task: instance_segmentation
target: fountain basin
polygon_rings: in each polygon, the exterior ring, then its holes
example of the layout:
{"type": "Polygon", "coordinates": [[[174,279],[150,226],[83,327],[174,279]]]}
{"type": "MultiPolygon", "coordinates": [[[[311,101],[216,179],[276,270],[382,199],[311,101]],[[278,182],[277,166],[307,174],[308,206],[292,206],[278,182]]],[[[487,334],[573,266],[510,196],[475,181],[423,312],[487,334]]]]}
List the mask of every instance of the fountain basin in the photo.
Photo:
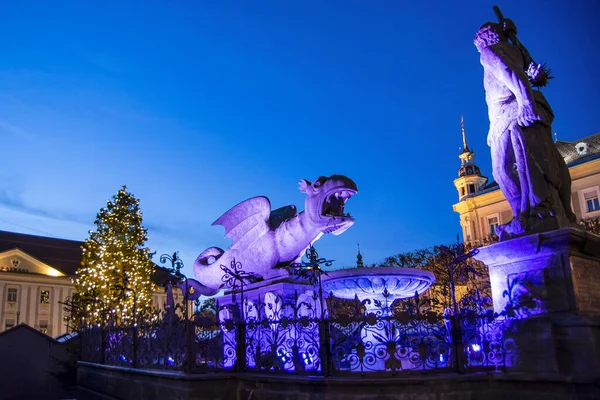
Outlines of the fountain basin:
{"type": "Polygon", "coordinates": [[[335,297],[346,299],[353,299],[357,296],[360,301],[366,299],[392,302],[396,299],[412,298],[416,293],[421,294],[429,288],[435,281],[435,276],[431,272],[412,268],[380,267],[366,268],[355,268],[335,271],[322,276],[322,285],[324,293],[333,293],[335,297]]]}

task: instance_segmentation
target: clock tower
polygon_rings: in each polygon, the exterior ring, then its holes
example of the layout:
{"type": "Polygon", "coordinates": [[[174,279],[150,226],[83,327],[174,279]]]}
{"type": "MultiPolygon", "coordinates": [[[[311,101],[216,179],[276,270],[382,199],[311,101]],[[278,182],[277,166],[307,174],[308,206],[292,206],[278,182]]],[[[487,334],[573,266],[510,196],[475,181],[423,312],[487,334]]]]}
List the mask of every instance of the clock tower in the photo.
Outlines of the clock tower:
{"type": "Polygon", "coordinates": [[[461,168],[459,169],[458,178],[454,180],[454,184],[458,191],[459,201],[461,201],[468,197],[476,194],[487,182],[487,177],[482,176],[479,168],[474,162],[475,153],[469,149],[467,142],[464,124],[464,117],[461,115],[461,126],[463,143],[463,147],[459,157],[461,161],[461,168]]]}

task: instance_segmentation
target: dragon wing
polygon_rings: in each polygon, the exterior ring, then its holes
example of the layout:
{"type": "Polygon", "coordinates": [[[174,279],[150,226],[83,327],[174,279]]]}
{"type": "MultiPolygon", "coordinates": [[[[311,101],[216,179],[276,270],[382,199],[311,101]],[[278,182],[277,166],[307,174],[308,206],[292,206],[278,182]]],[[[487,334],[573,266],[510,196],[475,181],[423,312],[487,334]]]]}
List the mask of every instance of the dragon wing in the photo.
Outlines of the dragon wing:
{"type": "Polygon", "coordinates": [[[292,218],[297,215],[297,209],[293,204],[288,206],[282,207],[271,212],[269,218],[269,225],[271,230],[276,230],[283,222],[292,218]]]}
{"type": "Polygon", "coordinates": [[[232,239],[233,243],[232,246],[248,245],[261,236],[270,230],[269,223],[269,218],[271,210],[271,205],[269,199],[263,196],[259,196],[244,201],[233,207],[216,220],[212,225],[222,225],[226,231],[225,237],[232,239]]]}

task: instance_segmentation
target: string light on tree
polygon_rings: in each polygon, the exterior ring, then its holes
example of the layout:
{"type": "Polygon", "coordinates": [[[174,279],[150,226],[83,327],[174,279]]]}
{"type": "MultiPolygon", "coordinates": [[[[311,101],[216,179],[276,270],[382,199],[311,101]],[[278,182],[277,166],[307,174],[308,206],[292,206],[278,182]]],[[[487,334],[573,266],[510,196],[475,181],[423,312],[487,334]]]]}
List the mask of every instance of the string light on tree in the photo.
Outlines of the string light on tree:
{"type": "Polygon", "coordinates": [[[142,213],[139,206],[139,201],[123,186],[97,215],[95,223],[97,231],[89,231],[89,237],[82,247],[82,261],[74,280],[79,306],[72,314],[72,322],[75,328],[79,328],[83,325],[104,325],[108,323],[119,325],[135,324],[138,320],[152,318],[152,294],[155,288],[151,278],[154,271],[154,264],[151,260],[152,254],[145,244],[147,240],[147,230],[142,227],[142,213]]]}

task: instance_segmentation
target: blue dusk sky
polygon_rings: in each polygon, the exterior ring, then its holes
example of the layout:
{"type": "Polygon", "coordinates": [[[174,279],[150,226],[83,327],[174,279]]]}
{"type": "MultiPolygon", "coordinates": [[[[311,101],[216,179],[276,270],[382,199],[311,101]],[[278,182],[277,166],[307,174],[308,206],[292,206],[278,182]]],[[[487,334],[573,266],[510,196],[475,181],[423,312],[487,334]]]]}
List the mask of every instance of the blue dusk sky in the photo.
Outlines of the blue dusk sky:
{"type": "MultiPolygon", "coordinates": [[[[130,1],[54,1],[3,1],[0,16],[0,132],[2,155],[0,187],[0,229],[84,241],[99,209],[125,183],[140,200],[151,248],[159,254],[179,250],[190,275],[194,258],[208,246],[229,246],[223,228],[210,225],[224,212],[242,200],[259,195],[269,196],[274,209],[292,203],[303,209],[304,195],[296,189],[299,179],[313,180],[321,175],[344,174],[356,181],[360,192],[350,200],[346,208],[356,219],[355,225],[340,236],[325,236],[315,244],[321,256],[336,260],[335,268],[354,265],[358,241],[367,264],[397,253],[454,241],[461,228],[451,206],[458,200],[453,181],[457,176],[461,141],[460,116],[464,114],[469,143],[484,174],[491,177],[489,149],[486,144],[488,120],[478,54],[472,42],[476,31],[486,20],[495,21],[492,1],[130,1]]],[[[503,12],[517,23],[520,38],[538,62],[547,62],[555,77],[544,91],[557,115],[553,127],[559,139],[571,141],[600,131],[600,45],[597,23],[600,1],[497,1],[503,12]]]]}

